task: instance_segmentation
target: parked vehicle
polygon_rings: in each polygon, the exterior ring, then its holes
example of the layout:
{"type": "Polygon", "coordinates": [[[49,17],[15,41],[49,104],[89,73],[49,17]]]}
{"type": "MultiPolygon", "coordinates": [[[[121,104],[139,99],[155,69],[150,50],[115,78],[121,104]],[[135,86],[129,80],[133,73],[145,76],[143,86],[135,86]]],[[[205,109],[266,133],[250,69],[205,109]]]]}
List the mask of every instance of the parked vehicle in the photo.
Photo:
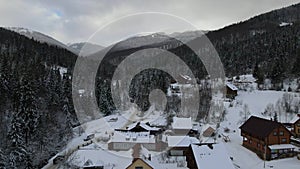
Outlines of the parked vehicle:
{"type": "Polygon", "coordinates": [[[84,137],[84,141],[88,141],[94,138],[95,136],[95,134],[92,134],[88,135],[85,139],[84,137]]]}
{"type": "Polygon", "coordinates": [[[60,164],[64,161],[65,157],[64,155],[59,155],[53,159],[53,164],[56,164],[54,165],[59,164],[60,164]]]}

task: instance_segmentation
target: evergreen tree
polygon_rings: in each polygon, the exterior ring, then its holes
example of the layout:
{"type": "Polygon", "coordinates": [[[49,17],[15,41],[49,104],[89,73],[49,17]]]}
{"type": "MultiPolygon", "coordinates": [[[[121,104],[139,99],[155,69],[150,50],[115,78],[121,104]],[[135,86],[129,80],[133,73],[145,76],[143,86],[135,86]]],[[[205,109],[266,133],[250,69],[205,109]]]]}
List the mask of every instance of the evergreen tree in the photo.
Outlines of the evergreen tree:
{"type": "Polygon", "coordinates": [[[296,60],[293,67],[293,71],[296,75],[300,76],[300,65],[299,67],[300,63],[300,49],[298,49],[297,53],[296,60]]]}
{"type": "Polygon", "coordinates": [[[3,150],[2,149],[1,147],[0,149],[0,168],[3,169],[1,168],[6,168],[7,164],[7,158],[3,150]]]}
{"type": "Polygon", "coordinates": [[[33,132],[35,132],[37,125],[39,116],[38,112],[37,103],[37,96],[33,80],[27,80],[31,78],[26,74],[25,74],[21,81],[21,84],[19,90],[19,101],[20,105],[17,109],[18,111],[17,115],[24,120],[24,126],[23,126],[25,134],[25,138],[26,144],[28,143],[30,138],[31,138],[33,132]]]}
{"type": "Polygon", "coordinates": [[[274,115],[274,121],[278,122],[278,117],[276,112],[274,115]]]}

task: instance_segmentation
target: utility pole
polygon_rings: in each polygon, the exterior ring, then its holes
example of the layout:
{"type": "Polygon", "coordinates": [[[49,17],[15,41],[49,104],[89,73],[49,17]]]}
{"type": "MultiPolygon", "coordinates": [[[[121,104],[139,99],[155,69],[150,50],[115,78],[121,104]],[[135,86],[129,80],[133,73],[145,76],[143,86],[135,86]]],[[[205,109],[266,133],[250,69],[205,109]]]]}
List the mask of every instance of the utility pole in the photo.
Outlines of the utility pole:
{"type": "Polygon", "coordinates": [[[264,167],[265,169],[266,157],[266,143],[264,146],[264,167]]]}

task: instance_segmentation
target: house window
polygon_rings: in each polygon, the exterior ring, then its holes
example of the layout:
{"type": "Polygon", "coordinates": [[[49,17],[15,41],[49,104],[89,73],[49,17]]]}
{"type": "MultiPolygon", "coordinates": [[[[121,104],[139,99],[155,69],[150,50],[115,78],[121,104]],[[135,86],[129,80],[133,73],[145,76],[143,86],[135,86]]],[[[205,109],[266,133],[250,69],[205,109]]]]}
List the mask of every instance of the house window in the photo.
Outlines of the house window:
{"type": "Polygon", "coordinates": [[[260,143],[257,143],[257,147],[260,148],[260,143]]]}
{"type": "Polygon", "coordinates": [[[300,123],[298,123],[297,126],[300,127],[300,123]]]}
{"type": "Polygon", "coordinates": [[[300,133],[300,127],[298,130],[298,133],[300,133]]]}
{"type": "Polygon", "coordinates": [[[139,166],[135,167],[135,169],[143,169],[143,167],[142,166],[139,166]]]}
{"type": "Polygon", "coordinates": [[[282,143],[286,143],[287,139],[285,138],[283,138],[281,139],[282,143]]]}
{"type": "Polygon", "coordinates": [[[252,144],[252,140],[250,138],[249,143],[252,144]]]}
{"type": "Polygon", "coordinates": [[[277,136],[277,132],[274,132],[273,135],[276,136],[277,136]]]}
{"type": "Polygon", "coordinates": [[[244,142],[247,142],[248,140],[245,136],[243,139],[244,142]]]}
{"type": "Polygon", "coordinates": [[[283,130],[282,132],[281,130],[279,133],[280,136],[283,136],[284,134],[283,130]]]}

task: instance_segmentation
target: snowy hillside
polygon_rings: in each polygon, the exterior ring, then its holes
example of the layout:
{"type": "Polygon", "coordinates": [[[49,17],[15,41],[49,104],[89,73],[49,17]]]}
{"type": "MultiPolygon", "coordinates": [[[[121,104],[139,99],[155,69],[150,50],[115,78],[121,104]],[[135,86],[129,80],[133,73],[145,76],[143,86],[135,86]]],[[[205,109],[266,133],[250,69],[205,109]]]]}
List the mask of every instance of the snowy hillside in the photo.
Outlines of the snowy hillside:
{"type": "Polygon", "coordinates": [[[135,48],[143,46],[151,45],[156,44],[165,43],[170,45],[174,41],[173,37],[174,38],[184,43],[186,43],[198,37],[200,37],[206,33],[206,31],[187,31],[185,32],[176,32],[171,34],[167,34],[163,32],[162,33],[144,34],[140,34],[133,37],[128,38],[127,40],[123,41],[117,45],[117,50],[122,50],[131,48],[135,48]]]}
{"type": "Polygon", "coordinates": [[[82,42],[78,43],[74,43],[68,44],[69,47],[76,51],[76,53],[81,55],[82,56],[87,56],[91,54],[95,53],[103,49],[104,47],[100,45],[94,44],[87,42],[82,42]]]}
{"type": "Polygon", "coordinates": [[[49,36],[39,32],[25,28],[17,27],[6,27],[6,29],[16,32],[27,37],[31,39],[32,38],[37,41],[44,43],[46,43],[50,45],[56,46],[67,49],[68,50],[74,53],[76,53],[76,50],[74,50],[61,42],[49,36]]]}
{"type": "Polygon", "coordinates": [[[176,32],[169,35],[170,36],[175,38],[183,42],[184,43],[186,43],[192,40],[197,37],[199,37],[207,33],[207,31],[187,31],[185,32],[176,32]]]}

